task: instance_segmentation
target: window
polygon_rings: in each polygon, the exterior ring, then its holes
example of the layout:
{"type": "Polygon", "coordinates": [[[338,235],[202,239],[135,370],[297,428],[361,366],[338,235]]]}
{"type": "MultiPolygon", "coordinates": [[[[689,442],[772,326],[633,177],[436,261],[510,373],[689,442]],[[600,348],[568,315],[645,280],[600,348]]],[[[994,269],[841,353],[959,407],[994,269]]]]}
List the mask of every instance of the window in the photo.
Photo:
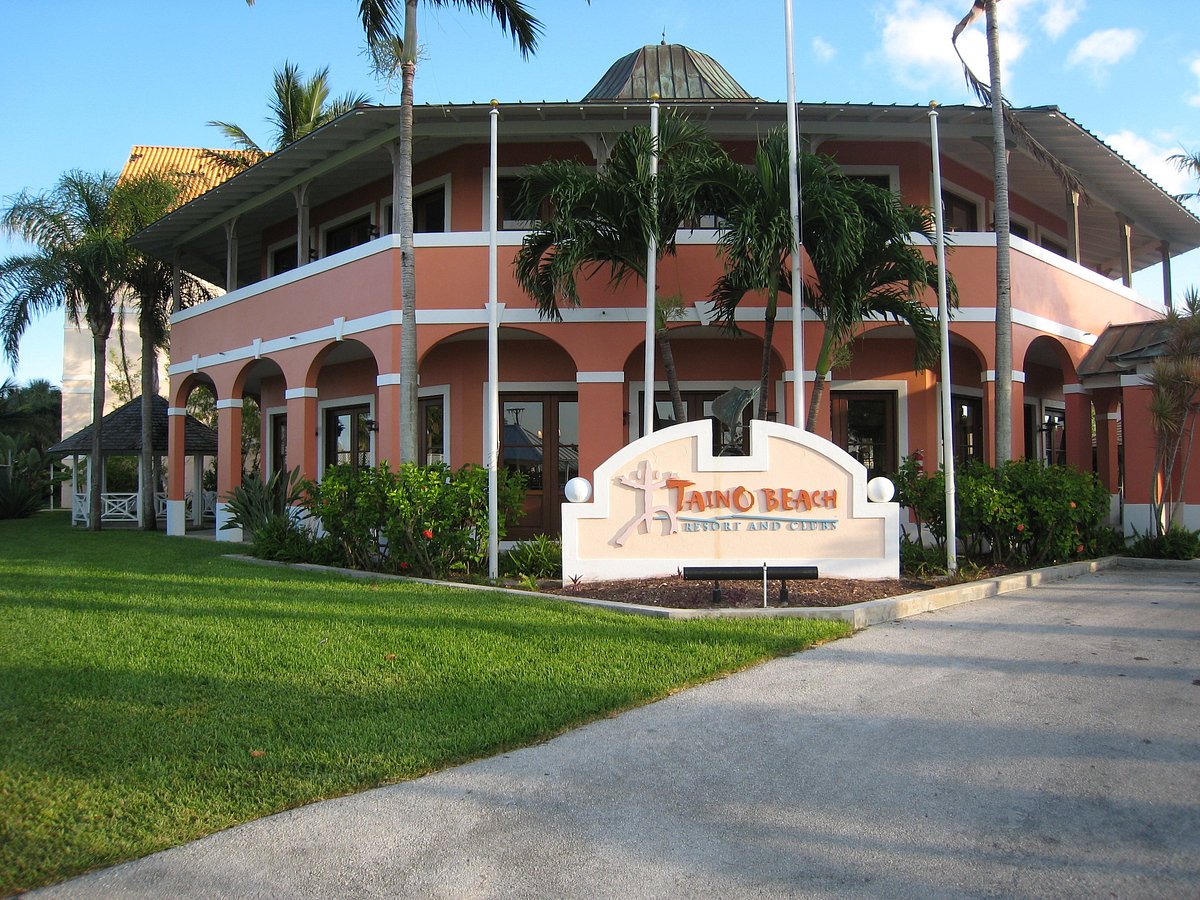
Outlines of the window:
{"type": "Polygon", "coordinates": [[[441,233],[446,231],[445,201],[446,197],[445,187],[442,186],[415,196],[413,201],[414,233],[441,233]]]}
{"type": "Polygon", "coordinates": [[[894,475],[897,468],[896,394],[889,392],[832,391],[830,395],[833,441],[866,467],[869,478],[894,475]]]}
{"type": "Polygon", "coordinates": [[[891,177],[886,174],[861,174],[850,173],[845,177],[891,191],[891,177]]]}
{"type": "Polygon", "coordinates": [[[293,241],[288,244],[271,251],[270,260],[270,274],[274,275],[293,270],[297,268],[297,243],[293,241]]]}
{"type": "Polygon", "coordinates": [[[370,416],[369,405],[357,405],[328,409],[325,414],[325,467],[347,465],[356,470],[370,465],[371,431],[375,428],[370,416]]]}
{"type": "Polygon", "coordinates": [[[952,395],[953,437],[953,450],[955,462],[959,464],[970,460],[980,461],[984,460],[983,433],[983,398],[952,395]]]}
{"type": "Polygon", "coordinates": [[[378,232],[371,223],[369,215],[364,215],[353,220],[327,230],[324,239],[326,256],[332,255],[365,243],[372,239],[378,232]]]}
{"type": "Polygon", "coordinates": [[[418,420],[421,424],[420,436],[419,459],[425,465],[447,462],[444,425],[445,405],[443,396],[423,398],[418,401],[418,420]]]}
{"type": "Polygon", "coordinates": [[[500,201],[498,223],[499,230],[527,230],[533,227],[536,220],[549,218],[549,207],[533,210],[525,209],[521,201],[522,178],[513,176],[505,177],[498,177],[497,188],[500,201]]]}
{"type": "MultiPolygon", "coordinates": [[[[413,197],[414,233],[446,233],[446,188],[444,184],[430,190],[421,192],[413,197]]],[[[389,202],[384,205],[382,215],[382,233],[392,234],[392,216],[393,204],[389,202]]]]}
{"type": "Polygon", "coordinates": [[[975,203],[962,197],[947,191],[942,191],[945,229],[949,231],[975,232],[979,231],[979,219],[977,207],[975,203]]]}
{"type": "Polygon", "coordinates": [[[1010,219],[1010,234],[1025,240],[1031,240],[1031,233],[1029,227],[1023,224],[1010,219]]]}
{"type": "MultiPolygon", "coordinates": [[[[756,405],[752,402],[743,411],[740,423],[731,434],[723,428],[713,413],[713,401],[726,392],[715,390],[711,391],[680,391],[684,409],[685,421],[696,421],[707,418],[714,422],[712,451],[714,455],[744,455],[748,453],[749,427],[756,405]]],[[[675,420],[673,406],[669,392],[655,392],[654,426],[656,430],[678,424],[675,420]]],[[[644,418],[644,392],[639,392],[639,430],[644,418]]]]}
{"type": "Polygon", "coordinates": [[[1045,249],[1065,258],[1070,258],[1066,247],[1052,239],[1043,236],[1041,240],[1041,246],[1045,249]]]}

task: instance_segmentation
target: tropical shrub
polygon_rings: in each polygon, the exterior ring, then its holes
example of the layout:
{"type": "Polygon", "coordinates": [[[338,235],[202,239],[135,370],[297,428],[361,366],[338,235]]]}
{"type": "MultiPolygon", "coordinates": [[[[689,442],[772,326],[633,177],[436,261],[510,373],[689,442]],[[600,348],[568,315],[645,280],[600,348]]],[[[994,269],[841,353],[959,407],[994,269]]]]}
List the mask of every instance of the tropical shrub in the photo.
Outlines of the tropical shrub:
{"type": "Polygon", "coordinates": [[[1195,531],[1173,524],[1165,533],[1138,535],[1128,549],[1129,556],[1148,558],[1186,560],[1200,557],[1200,531],[1195,531]]]}
{"type": "Polygon", "coordinates": [[[245,475],[241,484],[231,491],[226,500],[226,511],[228,518],[222,529],[242,528],[246,538],[253,540],[257,533],[273,522],[277,533],[281,524],[274,520],[283,519],[285,525],[290,525],[292,520],[290,510],[304,496],[305,484],[297,467],[289,473],[278,470],[265,480],[254,474],[245,475]]]}
{"type": "Polygon", "coordinates": [[[562,577],[562,552],[561,543],[545,535],[536,535],[533,539],[517,543],[504,554],[501,563],[501,569],[505,574],[528,577],[534,579],[562,577]]]}
{"type": "MultiPolygon", "coordinates": [[[[487,553],[487,470],[471,464],[455,471],[443,464],[424,466],[404,464],[393,472],[386,464],[371,468],[334,467],[326,471],[321,483],[307,483],[308,496],[303,505],[341,550],[344,564],[360,569],[443,579],[453,571],[469,572],[478,568],[487,553]]],[[[523,476],[501,471],[499,475],[499,539],[520,514],[525,482],[523,476]]]]}
{"type": "MultiPolygon", "coordinates": [[[[978,559],[988,557],[992,563],[1039,565],[1104,554],[1114,550],[1113,534],[1102,524],[1108,509],[1108,492],[1095,476],[1066,466],[1047,466],[1036,460],[1013,460],[996,469],[973,461],[956,470],[956,533],[966,556],[978,559]]],[[[944,472],[925,474],[917,460],[905,459],[896,477],[899,501],[910,509],[917,523],[928,528],[940,550],[946,539],[944,507],[944,472]]]]}
{"type": "Polygon", "coordinates": [[[0,519],[27,518],[41,508],[46,502],[50,490],[55,481],[51,474],[51,460],[47,455],[30,446],[26,437],[13,437],[0,435],[0,519]]]}

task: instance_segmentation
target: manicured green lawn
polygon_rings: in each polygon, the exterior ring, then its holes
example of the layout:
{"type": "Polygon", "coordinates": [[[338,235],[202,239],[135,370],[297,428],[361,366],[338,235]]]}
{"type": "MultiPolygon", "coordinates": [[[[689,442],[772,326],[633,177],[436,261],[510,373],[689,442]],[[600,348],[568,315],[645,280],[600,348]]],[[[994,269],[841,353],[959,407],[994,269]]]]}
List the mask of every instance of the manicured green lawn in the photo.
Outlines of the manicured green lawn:
{"type": "Polygon", "coordinates": [[[64,515],[45,514],[28,521],[0,521],[0,895],[57,881],[89,869],[144,855],[232,825],[300,804],[398,780],[540,740],[607,713],[660,698],[678,689],[848,632],[844,624],[797,619],[668,621],[622,616],[566,604],[409,584],[371,582],[250,566],[219,558],[229,545],[118,530],[95,534],[69,529],[64,515]]]}

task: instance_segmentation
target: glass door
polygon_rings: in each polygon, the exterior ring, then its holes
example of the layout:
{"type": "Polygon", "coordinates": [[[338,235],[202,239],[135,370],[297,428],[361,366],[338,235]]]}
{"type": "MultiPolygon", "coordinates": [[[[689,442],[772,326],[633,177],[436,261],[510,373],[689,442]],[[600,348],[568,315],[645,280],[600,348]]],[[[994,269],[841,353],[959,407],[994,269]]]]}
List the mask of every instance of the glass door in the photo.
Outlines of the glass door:
{"type": "Polygon", "coordinates": [[[524,540],[541,533],[557,537],[561,530],[561,504],[565,499],[562,487],[579,472],[579,414],[577,394],[504,394],[501,399],[501,465],[510,471],[524,474],[526,478],[526,493],[522,518],[507,533],[507,539],[524,540]]]}

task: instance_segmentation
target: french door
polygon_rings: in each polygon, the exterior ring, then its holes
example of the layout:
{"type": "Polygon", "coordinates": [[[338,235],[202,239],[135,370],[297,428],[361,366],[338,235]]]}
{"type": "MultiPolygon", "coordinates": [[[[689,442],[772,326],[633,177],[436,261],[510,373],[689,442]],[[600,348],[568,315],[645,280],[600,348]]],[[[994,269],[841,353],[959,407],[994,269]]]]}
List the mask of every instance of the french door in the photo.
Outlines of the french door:
{"type": "Polygon", "coordinates": [[[524,540],[543,533],[557,538],[561,530],[561,505],[564,500],[563,487],[569,479],[578,475],[579,449],[579,407],[577,394],[506,393],[501,396],[501,465],[511,472],[518,472],[526,475],[527,485],[522,518],[507,531],[507,539],[524,540]]]}

